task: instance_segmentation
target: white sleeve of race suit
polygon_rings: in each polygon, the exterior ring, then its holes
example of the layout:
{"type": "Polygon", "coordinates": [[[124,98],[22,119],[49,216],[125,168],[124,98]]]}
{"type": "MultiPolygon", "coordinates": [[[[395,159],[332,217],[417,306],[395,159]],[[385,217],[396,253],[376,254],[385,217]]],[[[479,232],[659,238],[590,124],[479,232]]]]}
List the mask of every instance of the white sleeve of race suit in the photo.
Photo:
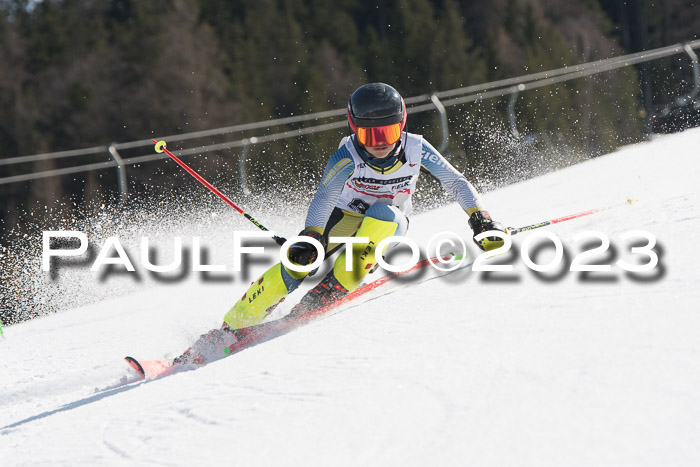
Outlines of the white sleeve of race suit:
{"type": "Polygon", "coordinates": [[[339,198],[346,181],[354,171],[354,164],[352,156],[343,145],[332,155],[326,167],[320,184],[313,200],[309,208],[305,224],[306,227],[317,227],[324,229],[333,210],[339,198]]]}
{"type": "Polygon", "coordinates": [[[468,180],[458,171],[429,143],[423,138],[422,145],[422,167],[439,180],[442,185],[455,199],[465,211],[477,207],[482,208],[483,204],[478,192],[468,180]]]}

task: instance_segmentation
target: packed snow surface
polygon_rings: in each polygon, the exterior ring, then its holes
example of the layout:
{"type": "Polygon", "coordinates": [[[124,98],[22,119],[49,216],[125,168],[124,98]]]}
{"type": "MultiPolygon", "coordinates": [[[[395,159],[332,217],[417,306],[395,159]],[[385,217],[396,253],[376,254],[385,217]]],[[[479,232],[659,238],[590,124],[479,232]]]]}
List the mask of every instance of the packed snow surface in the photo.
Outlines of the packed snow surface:
{"type": "MultiPolygon", "coordinates": [[[[700,466],[700,248],[697,238],[700,227],[700,128],[622,149],[605,156],[484,195],[492,216],[513,228],[598,207],[623,204],[617,208],[514,236],[513,252],[489,261],[515,265],[512,273],[484,273],[465,268],[441,277],[425,275],[398,284],[384,294],[208,366],[140,383],[121,357],[168,358],[185,349],[199,334],[219,325],[224,314],[266,264],[255,264],[245,281],[202,281],[197,278],[166,284],[6,328],[0,344],[0,461],[1,465],[207,465],[522,465],[700,466]],[[565,254],[559,269],[536,275],[519,255],[523,241],[546,230],[562,240],[565,254]],[[584,262],[613,265],[610,272],[579,273],[567,269],[578,252],[598,246],[601,241],[573,237],[592,228],[610,238],[610,248],[584,262]],[[655,236],[659,264],[647,273],[628,274],[614,263],[620,259],[633,264],[649,262],[645,254],[630,250],[646,243],[642,238],[622,239],[626,232],[642,230],[655,236]],[[634,206],[623,205],[629,196],[639,200],[634,206]]],[[[436,232],[452,231],[471,241],[465,218],[457,204],[413,217],[409,235],[424,247],[436,232]]],[[[552,259],[554,248],[528,249],[538,264],[552,259]]],[[[109,279],[95,286],[109,288],[109,279]]]]}

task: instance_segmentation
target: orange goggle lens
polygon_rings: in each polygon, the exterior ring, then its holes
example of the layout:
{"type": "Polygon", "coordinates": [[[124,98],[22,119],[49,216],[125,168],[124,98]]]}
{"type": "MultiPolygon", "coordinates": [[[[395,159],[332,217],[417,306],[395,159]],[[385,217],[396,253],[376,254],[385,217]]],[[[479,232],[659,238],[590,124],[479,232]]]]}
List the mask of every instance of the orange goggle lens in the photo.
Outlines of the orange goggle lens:
{"type": "Polygon", "coordinates": [[[401,133],[401,128],[399,123],[378,127],[359,127],[357,130],[357,136],[358,142],[364,146],[373,147],[383,145],[390,145],[395,143],[400,139],[401,133]]]}

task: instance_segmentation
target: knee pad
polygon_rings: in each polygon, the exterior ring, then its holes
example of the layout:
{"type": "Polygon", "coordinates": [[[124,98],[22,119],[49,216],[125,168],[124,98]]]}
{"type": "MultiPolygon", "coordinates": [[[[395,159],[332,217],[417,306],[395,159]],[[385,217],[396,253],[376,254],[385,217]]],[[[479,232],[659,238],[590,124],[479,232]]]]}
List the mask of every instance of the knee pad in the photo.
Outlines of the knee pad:
{"type": "Polygon", "coordinates": [[[397,224],[397,228],[393,235],[403,235],[406,233],[408,226],[408,221],[405,215],[395,206],[390,206],[385,204],[377,203],[369,208],[365,214],[366,218],[372,218],[383,221],[392,222],[397,224]]]}
{"type": "Polygon", "coordinates": [[[346,271],[346,265],[347,251],[342,252],[334,263],[333,271],[339,283],[348,290],[351,291],[357,288],[375,263],[375,254],[382,254],[383,252],[376,252],[377,245],[384,239],[395,235],[398,227],[397,223],[366,216],[356,234],[356,237],[367,237],[369,242],[353,244],[351,271],[346,271]]]}

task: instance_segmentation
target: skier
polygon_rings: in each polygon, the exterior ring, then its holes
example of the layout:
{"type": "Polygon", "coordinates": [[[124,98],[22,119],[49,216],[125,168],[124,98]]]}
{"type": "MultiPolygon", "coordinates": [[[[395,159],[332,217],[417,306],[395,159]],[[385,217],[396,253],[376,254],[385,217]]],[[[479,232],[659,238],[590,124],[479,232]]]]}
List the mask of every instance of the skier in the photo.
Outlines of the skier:
{"type": "MultiPolygon", "coordinates": [[[[346,271],[346,250],[338,256],[332,269],[317,286],[310,290],[292,310],[290,315],[299,315],[342,298],[360,285],[364,277],[374,265],[375,247],[385,238],[404,235],[408,227],[408,216],[411,211],[411,201],[421,169],[438,179],[457,201],[468,216],[468,223],[474,235],[491,230],[506,232],[503,225],[491,219],[474,187],[429,143],[421,136],[404,131],[407,118],[405,102],[396,89],[384,83],[370,83],[360,87],[350,97],[347,109],[348,122],[353,134],[342,139],[338,149],[330,158],[306,218],[306,226],[299,235],[313,238],[322,244],[328,257],[344,245],[329,243],[329,237],[367,237],[370,241],[354,246],[352,271],[346,271]]],[[[183,355],[175,359],[175,363],[206,362],[223,355],[223,349],[242,337],[240,329],[261,323],[277,304],[298,287],[308,274],[290,270],[280,262],[268,270],[255,282],[225,316],[223,326],[204,335],[183,355]]],[[[292,263],[304,266],[315,262],[318,253],[312,243],[298,242],[289,247],[288,258],[292,263]]],[[[503,241],[498,237],[488,237],[475,243],[486,251],[503,246],[503,241]]]]}

